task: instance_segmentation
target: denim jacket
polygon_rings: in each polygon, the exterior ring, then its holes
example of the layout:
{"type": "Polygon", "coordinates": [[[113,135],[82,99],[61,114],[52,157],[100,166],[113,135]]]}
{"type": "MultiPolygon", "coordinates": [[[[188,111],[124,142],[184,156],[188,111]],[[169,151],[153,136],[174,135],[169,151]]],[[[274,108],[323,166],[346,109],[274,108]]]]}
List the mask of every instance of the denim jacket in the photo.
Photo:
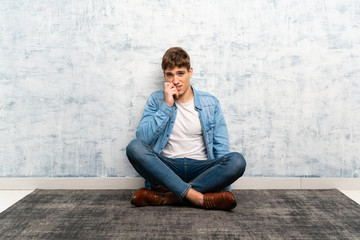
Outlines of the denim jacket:
{"type": "MultiPolygon", "coordinates": [[[[164,102],[164,91],[157,91],[152,93],[147,102],[145,107],[143,116],[136,131],[136,137],[152,147],[156,153],[160,154],[168,141],[172,131],[175,122],[177,111],[176,103],[171,107],[164,102]]],[[[207,153],[209,160],[218,158],[228,153],[229,153],[229,139],[226,125],[219,102],[215,97],[205,92],[197,91],[192,87],[194,95],[195,110],[199,112],[200,120],[207,153]]]]}

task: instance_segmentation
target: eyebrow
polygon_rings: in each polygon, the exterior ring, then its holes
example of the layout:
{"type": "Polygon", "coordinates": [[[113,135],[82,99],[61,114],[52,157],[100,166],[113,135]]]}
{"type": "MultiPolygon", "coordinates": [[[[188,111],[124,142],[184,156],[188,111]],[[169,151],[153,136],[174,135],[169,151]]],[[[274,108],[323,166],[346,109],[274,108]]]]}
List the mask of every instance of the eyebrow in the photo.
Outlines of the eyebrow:
{"type": "MultiPolygon", "coordinates": [[[[176,73],[185,73],[187,71],[179,70],[181,71],[177,71],[176,73]]],[[[165,74],[174,74],[171,72],[165,72],[165,74]]]]}

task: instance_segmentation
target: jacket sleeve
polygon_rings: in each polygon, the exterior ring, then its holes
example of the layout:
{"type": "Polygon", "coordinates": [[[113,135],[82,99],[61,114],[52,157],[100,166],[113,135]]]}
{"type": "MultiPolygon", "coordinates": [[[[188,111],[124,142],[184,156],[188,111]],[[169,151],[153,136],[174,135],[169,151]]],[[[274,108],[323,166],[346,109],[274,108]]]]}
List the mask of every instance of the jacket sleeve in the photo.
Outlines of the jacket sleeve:
{"type": "Polygon", "coordinates": [[[213,146],[214,154],[215,158],[217,158],[229,153],[229,138],[226,124],[220,105],[218,101],[215,111],[215,124],[214,129],[213,146]]]}
{"type": "Polygon", "coordinates": [[[151,95],[146,103],[144,111],[143,116],[137,128],[136,133],[136,137],[141,140],[144,141],[147,145],[151,145],[159,136],[165,129],[166,125],[174,111],[174,107],[171,107],[164,102],[162,102],[159,106],[159,102],[151,95]]]}

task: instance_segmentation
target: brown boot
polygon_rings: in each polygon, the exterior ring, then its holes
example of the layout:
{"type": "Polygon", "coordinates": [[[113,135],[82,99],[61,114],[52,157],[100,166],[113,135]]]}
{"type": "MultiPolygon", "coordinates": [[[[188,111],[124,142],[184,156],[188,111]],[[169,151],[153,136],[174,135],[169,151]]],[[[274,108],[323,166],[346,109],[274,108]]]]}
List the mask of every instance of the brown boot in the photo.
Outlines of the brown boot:
{"type": "Polygon", "coordinates": [[[222,191],[224,192],[214,193],[208,193],[204,194],[204,206],[206,209],[221,210],[230,210],[236,207],[237,204],[234,196],[231,192],[227,191],[222,191]]]}
{"type": "Polygon", "coordinates": [[[169,205],[174,204],[180,201],[174,193],[170,192],[162,193],[164,192],[159,192],[142,188],[135,193],[132,198],[131,201],[132,204],[139,207],[146,206],[154,206],[169,205]]]}

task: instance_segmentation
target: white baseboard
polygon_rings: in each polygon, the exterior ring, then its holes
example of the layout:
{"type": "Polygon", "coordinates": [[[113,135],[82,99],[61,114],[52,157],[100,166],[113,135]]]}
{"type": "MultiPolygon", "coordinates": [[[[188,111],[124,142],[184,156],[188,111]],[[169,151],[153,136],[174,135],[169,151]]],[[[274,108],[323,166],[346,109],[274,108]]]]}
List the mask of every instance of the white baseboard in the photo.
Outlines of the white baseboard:
{"type": "Polygon", "coordinates": [[[6,190],[7,189],[17,190],[40,189],[136,189],[144,186],[144,180],[141,178],[0,178],[0,189],[6,190]]]}
{"type": "MultiPolygon", "coordinates": [[[[0,178],[0,190],[21,190],[44,189],[137,189],[144,186],[144,180],[141,178],[0,178]]],[[[360,178],[250,178],[244,177],[232,184],[232,189],[329,189],[334,188],[344,190],[360,190],[360,178]]]]}
{"type": "Polygon", "coordinates": [[[360,190],[360,178],[241,178],[232,185],[232,189],[332,189],[334,188],[344,190],[360,190]]]}

